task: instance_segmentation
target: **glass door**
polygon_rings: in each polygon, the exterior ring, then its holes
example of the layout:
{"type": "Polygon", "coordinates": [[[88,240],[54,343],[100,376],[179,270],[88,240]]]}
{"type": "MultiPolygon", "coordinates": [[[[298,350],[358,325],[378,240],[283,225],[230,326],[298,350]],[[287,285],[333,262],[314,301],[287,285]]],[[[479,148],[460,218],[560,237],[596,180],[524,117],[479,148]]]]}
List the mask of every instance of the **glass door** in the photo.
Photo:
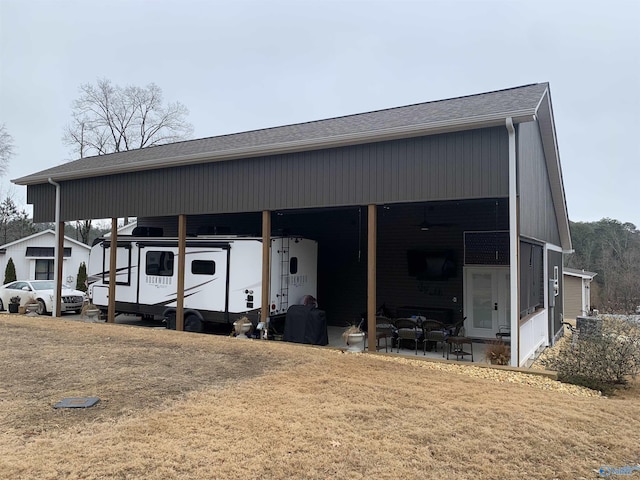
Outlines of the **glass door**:
{"type": "Polygon", "coordinates": [[[465,269],[465,314],[467,318],[465,323],[466,335],[481,338],[495,338],[499,325],[509,325],[510,317],[509,270],[505,268],[470,267],[465,269]]]}

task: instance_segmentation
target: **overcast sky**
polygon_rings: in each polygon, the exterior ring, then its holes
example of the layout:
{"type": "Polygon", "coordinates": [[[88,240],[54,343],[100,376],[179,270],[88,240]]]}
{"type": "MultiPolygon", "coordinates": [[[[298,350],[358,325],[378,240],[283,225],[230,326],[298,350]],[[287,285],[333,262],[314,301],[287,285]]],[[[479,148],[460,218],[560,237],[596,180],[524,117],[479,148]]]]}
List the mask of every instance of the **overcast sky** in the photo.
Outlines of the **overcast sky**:
{"type": "Polygon", "coordinates": [[[72,1],[0,0],[0,121],[14,138],[16,153],[1,184],[3,197],[12,189],[18,203],[26,205],[26,187],[12,185],[9,180],[49,168],[72,158],[61,138],[80,85],[104,77],[121,86],[155,83],[162,88],[166,101],[179,101],[187,106],[197,138],[307,121],[495,90],[539,82],[550,82],[569,216],[572,221],[594,221],[607,216],[640,226],[638,195],[640,188],[640,1],[630,1],[401,1],[338,1],[320,0],[260,1],[132,0],[72,1]]]}

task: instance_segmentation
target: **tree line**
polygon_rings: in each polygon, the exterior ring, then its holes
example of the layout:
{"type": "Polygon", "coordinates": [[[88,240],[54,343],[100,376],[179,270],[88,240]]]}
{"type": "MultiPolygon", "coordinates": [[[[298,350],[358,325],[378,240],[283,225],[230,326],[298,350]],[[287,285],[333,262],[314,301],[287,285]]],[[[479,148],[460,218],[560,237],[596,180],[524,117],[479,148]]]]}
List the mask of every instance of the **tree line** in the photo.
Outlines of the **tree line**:
{"type": "MultiPolygon", "coordinates": [[[[48,229],[55,230],[55,223],[34,223],[24,208],[21,210],[9,194],[0,203],[0,245],[4,245],[48,229]]],[[[93,223],[87,227],[83,222],[70,222],[64,226],[64,235],[83,243],[91,245],[94,239],[100,237],[111,230],[111,224],[93,223]]]]}
{"type": "Polygon", "coordinates": [[[610,218],[605,218],[595,222],[570,222],[571,233],[574,253],[566,256],[565,265],[569,267],[598,273],[591,285],[591,303],[594,308],[611,313],[632,313],[640,303],[640,233],[634,224],[621,222],[610,218]]]}

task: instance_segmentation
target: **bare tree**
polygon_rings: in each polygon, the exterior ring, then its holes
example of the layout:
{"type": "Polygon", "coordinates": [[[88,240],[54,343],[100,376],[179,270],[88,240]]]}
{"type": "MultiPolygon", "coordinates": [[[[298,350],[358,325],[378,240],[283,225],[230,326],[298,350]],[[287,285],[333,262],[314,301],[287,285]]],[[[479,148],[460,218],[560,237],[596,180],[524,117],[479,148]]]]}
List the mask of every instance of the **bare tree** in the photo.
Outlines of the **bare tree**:
{"type": "MultiPolygon", "coordinates": [[[[193,131],[192,125],[185,120],[189,112],[186,107],[178,102],[163,104],[162,91],[158,86],[152,83],[144,88],[133,86],[122,87],[112,84],[108,79],[99,79],[95,85],[85,84],[80,87],[80,97],[73,103],[71,123],[64,129],[63,142],[70,146],[75,157],[82,158],[93,155],[100,155],[148,147],[184,140],[190,137],[193,131]]],[[[81,233],[82,241],[87,243],[86,235],[91,231],[91,220],[76,222],[77,231],[81,233]]]]}
{"type": "Polygon", "coordinates": [[[63,140],[81,158],[91,155],[99,155],[159,145],[183,140],[189,138],[193,130],[192,125],[185,120],[189,110],[179,102],[163,104],[162,89],[153,83],[144,88],[133,86],[122,87],[112,84],[108,79],[100,79],[96,85],[85,84],[80,87],[80,97],[73,102],[72,121],[65,129],[63,140]]]}
{"type": "Polygon", "coordinates": [[[8,132],[5,125],[3,123],[0,127],[0,176],[4,176],[7,172],[9,161],[12,156],[13,156],[14,150],[13,138],[8,132]]]}

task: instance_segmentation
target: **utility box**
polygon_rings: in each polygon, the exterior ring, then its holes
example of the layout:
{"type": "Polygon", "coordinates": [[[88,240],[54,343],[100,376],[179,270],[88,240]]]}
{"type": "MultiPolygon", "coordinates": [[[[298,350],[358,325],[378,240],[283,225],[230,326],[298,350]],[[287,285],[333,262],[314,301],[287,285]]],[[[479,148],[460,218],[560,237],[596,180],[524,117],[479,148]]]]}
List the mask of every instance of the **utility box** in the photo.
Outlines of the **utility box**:
{"type": "Polygon", "coordinates": [[[602,319],[597,317],[581,316],[576,317],[576,326],[581,336],[600,335],[602,330],[602,319]]]}

